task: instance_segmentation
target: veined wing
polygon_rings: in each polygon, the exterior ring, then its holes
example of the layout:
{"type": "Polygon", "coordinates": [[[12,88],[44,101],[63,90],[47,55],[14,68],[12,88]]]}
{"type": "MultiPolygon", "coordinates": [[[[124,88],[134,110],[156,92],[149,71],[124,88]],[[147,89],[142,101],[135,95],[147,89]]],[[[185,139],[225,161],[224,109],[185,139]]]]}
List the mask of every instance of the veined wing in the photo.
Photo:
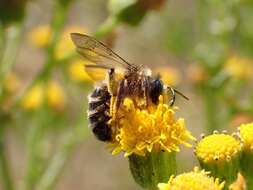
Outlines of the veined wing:
{"type": "MultiPolygon", "coordinates": [[[[108,77],[106,77],[110,68],[101,66],[99,65],[84,65],[84,68],[87,74],[95,81],[99,81],[99,82],[104,80],[108,77]]],[[[121,70],[116,68],[114,71],[115,73],[115,80],[119,80],[123,79],[124,75],[124,71],[121,70]]]]}
{"type": "Polygon", "coordinates": [[[115,68],[119,67],[123,68],[127,68],[133,65],[129,63],[122,58],[101,42],[90,36],[84,34],[76,33],[71,33],[71,38],[75,45],[78,52],[87,59],[96,64],[102,67],[115,68]]]}
{"type": "Polygon", "coordinates": [[[85,72],[95,81],[101,81],[105,80],[108,72],[109,68],[101,66],[95,65],[84,65],[85,72]]]}

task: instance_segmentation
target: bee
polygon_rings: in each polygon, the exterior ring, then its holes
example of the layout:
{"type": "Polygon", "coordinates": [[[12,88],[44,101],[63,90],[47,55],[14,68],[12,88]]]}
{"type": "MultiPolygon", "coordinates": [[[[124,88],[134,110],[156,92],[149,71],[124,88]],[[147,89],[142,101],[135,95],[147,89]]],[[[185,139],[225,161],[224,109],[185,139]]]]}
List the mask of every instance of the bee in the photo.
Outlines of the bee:
{"type": "Polygon", "coordinates": [[[117,118],[117,112],[123,101],[127,97],[135,100],[136,104],[141,107],[146,107],[152,104],[158,104],[160,95],[171,94],[171,98],[168,103],[172,107],[175,101],[176,93],[187,99],[189,99],[180,92],[169,86],[165,85],[159,77],[153,77],[150,69],[142,65],[136,65],[128,62],[121,57],[101,42],[90,36],[77,33],[71,33],[71,38],[76,47],[77,52],[81,54],[85,58],[89,60],[92,64],[85,65],[85,70],[94,80],[99,82],[92,93],[88,96],[88,117],[92,131],[97,138],[102,141],[110,141],[112,137],[112,129],[108,123],[113,118],[117,118]],[[104,75],[98,77],[98,76],[102,69],[106,76],[106,81],[104,75]]]}

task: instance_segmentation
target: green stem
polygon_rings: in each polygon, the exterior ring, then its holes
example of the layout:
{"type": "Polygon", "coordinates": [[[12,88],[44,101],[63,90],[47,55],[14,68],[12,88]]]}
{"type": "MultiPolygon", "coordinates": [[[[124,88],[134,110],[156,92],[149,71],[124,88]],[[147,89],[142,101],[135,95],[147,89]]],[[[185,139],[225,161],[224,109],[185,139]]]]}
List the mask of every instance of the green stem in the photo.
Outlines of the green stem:
{"type": "Polygon", "coordinates": [[[0,57],[2,57],[2,55],[4,48],[4,28],[2,23],[0,21],[0,57]]]}
{"type": "Polygon", "coordinates": [[[119,22],[117,18],[118,17],[109,17],[100,27],[95,34],[96,38],[101,39],[107,36],[108,35],[115,29],[119,22]]]}
{"type": "Polygon", "coordinates": [[[83,120],[81,120],[72,134],[68,135],[64,138],[64,142],[65,142],[59,150],[53,157],[46,171],[41,178],[37,185],[35,189],[38,190],[50,190],[54,188],[55,183],[58,178],[60,173],[61,173],[64,166],[68,159],[75,149],[76,145],[77,145],[84,140],[87,134],[85,130],[84,132],[83,125],[83,120]]]}
{"type": "MultiPolygon", "coordinates": [[[[53,70],[54,66],[57,62],[54,55],[55,49],[58,42],[64,26],[69,6],[63,3],[61,3],[61,0],[56,1],[55,13],[53,17],[51,27],[53,34],[52,33],[52,38],[48,47],[47,52],[47,59],[46,63],[41,71],[24,91],[21,96],[18,100],[22,99],[23,95],[36,83],[40,81],[44,81],[43,82],[47,81],[50,77],[53,70]]],[[[33,189],[38,180],[38,176],[41,175],[41,168],[37,166],[41,164],[36,161],[41,158],[39,158],[40,154],[37,149],[39,145],[42,138],[37,138],[37,134],[39,136],[43,129],[43,125],[39,124],[40,125],[35,126],[34,132],[31,135],[30,152],[28,161],[27,172],[27,176],[25,182],[25,186],[24,186],[26,190],[30,190],[33,189]],[[33,172],[34,168],[38,168],[38,171],[33,172]]]]}
{"type": "Polygon", "coordinates": [[[60,2],[62,1],[58,0],[55,6],[55,13],[52,20],[51,27],[52,33],[53,31],[51,40],[47,49],[47,58],[46,63],[42,69],[39,73],[32,81],[28,86],[21,94],[22,95],[18,96],[16,101],[18,105],[19,102],[26,93],[32,86],[40,81],[47,81],[50,77],[54,67],[57,63],[57,61],[55,58],[55,49],[60,37],[65,24],[67,14],[69,6],[65,6],[67,5],[60,2]]]}
{"type": "Polygon", "coordinates": [[[246,183],[246,189],[248,190],[252,190],[253,188],[253,177],[249,178],[250,177],[246,178],[245,177],[246,183]]]}
{"type": "Polygon", "coordinates": [[[0,98],[3,92],[3,81],[5,78],[6,74],[8,74],[12,67],[16,59],[16,57],[20,41],[23,27],[23,22],[19,22],[14,24],[4,32],[2,32],[2,34],[5,33],[5,40],[3,38],[1,41],[3,42],[3,40],[5,41],[5,45],[1,44],[2,48],[4,46],[4,50],[3,50],[1,59],[0,76],[0,98]]]}
{"type": "MultiPolygon", "coordinates": [[[[5,152],[6,154],[3,140],[3,136],[1,133],[0,139],[0,172],[2,180],[3,187],[2,185],[2,187],[6,190],[14,190],[14,184],[11,175],[9,166],[9,162],[7,158],[6,157],[5,152]]],[[[2,133],[3,131],[0,132],[2,133]]]]}
{"type": "Polygon", "coordinates": [[[204,95],[204,103],[206,115],[206,126],[209,134],[210,133],[214,131],[214,130],[219,129],[219,126],[217,117],[219,113],[218,114],[217,103],[218,105],[215,93],[213,89],[208,87],[206,87],[205,91],[203,97],[204,95]]]}
{"type": "Polygon", "coordinates": [[[158,152],[156,153],[148,153],[144,156],[139,156],[134,154],[130,156],[129,157],[129,166],[133,177],[136,183],[143,187],[143,188],[152,190],[156,190],[157,188],[158,183],[166,183],[171,175],[176,174],[176,153],[174,152],[169,153],[167,152],[158,152]]]}

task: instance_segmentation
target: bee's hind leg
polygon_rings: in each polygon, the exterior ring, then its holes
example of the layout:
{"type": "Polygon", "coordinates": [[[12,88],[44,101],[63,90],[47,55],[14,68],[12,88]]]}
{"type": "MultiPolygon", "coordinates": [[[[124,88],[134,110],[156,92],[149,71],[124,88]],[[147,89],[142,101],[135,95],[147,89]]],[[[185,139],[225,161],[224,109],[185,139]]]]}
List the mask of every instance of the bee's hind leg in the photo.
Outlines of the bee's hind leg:
{"type": "Polygon", "coordinates": [[[124,93],[124,89],[125,85],[124,87],[125,80],[122,80],[119,84],[119,89],[118,87],[117,95],[113,96],[112,95],[111,101],[110,112],[113,119],[115,119],[117,114],[117,111],[122,103],[125,94],[124,93]]]}

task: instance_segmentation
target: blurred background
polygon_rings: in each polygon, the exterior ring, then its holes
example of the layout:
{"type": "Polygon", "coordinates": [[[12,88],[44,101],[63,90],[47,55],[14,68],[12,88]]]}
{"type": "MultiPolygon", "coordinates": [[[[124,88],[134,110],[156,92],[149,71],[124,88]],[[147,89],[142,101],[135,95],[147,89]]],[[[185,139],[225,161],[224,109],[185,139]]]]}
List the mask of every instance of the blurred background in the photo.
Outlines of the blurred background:
{"type": "MultiPolygon", "coordinates": [[[[177,96],[176,104],[178,117],[185,118],[188,128],[196,138],[204,133],[209,134],[216,130],[233,132],[240,123],[253,121],[253,1],[247,0],[132,0],[0,0],[0,178],[0,190],[15,190],[44,190],[55,189],[60,190],[73,189],[80,190],[91,188],[95,190],[140,189],[134,182],[129,172],[127,160],[122,155],[112,156],[105,144],[96,140],[88,128],[86,111],[87,107],[87,96],[95,84],[84,70],[83,65],[88,62],[80,57],[75,51],[69,35],[72,32],[80,32],[94,36],[105,43],[128,61],[137,64],[149,65],[155,75],[159,73],[164,82],[179,90],[189,97],[189,102],[177,96]]],[[[194,158],[192,149],[188,150],[183,149],[178,156],[179,172],[189,170],[197,163],[194,158]]]]}

